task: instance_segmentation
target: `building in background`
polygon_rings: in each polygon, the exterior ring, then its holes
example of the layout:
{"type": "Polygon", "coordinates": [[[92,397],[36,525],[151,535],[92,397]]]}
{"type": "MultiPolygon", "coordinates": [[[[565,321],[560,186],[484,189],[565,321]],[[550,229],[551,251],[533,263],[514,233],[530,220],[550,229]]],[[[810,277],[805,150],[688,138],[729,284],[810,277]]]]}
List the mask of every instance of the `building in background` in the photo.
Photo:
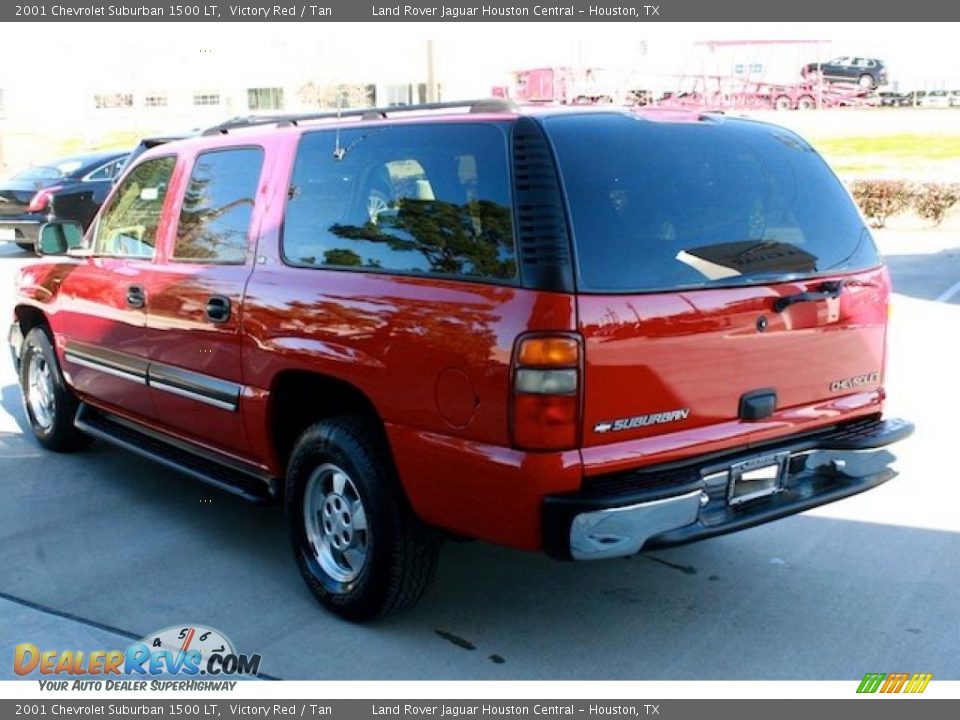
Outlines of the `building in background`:
{"type": "MultiPolygon", "coordinates": [[[[0,70],[0,168],[2,174],[76,150],[130,143],[140,136],[206,127],[240,116],[379,105],[406,105],[425,102],[432,96],[427,80],[431,76],[427,42],[394,41],[376,51],[363,43],[334,40],[297,42],[276,38],[251,44],[230,39],[200,44],[183,42],[160,49],[151,41],[132,43],[122,36],[112,54],[81,73],[65,73],[62,68],[40,69],[27,73],[0,70]],[[38,84],[36,77],[47,77],[47,81],[38,84]],[[384,63],[384,51],[391,60],[384,63]]],[[[65,37],[62,55],[79,57],[88,52],[89,41],[65,37]]],[[[435,81],[434,97],[440,94],[440,83],[435,81]]]]}
{"type": "MultiPolygon", "coordinates": [[[[759,25],[755,26],[686,23],[657,25],[642,37],[634,24],[570,25],[516,23],[450,25],[442,28],[388,23],[361,26],[236,24],[226,27],[213,24],[84,24],[81,33],[75,24],[44,24],[45,47],[57,47],[57,52],[38,54],[36,38],[29,33],[4,39],[6,51],[24,62],[0,68],[0,175],[68,151],[130,144],[140,136],[209,126],[237,116],[375,104],[393,105],[488,96],[493,88],[507,84],[515,71],[540,67],[602,68],[630,76],[632,83],[656,95],[679,87],[679,78],[688,71],[695,42],[706,39],[734,39],[782,36],[833,38],[825,53],[858,53],[888,61],[891,89],[960,89],[960,67],[941,62],[949,31],[930,25],[913,40],[896,28],[866,23],[845,28],[822,24],[759,25]]],[[[750,67],[771,61],[759,54],[749,58],[750,67]]],[[[745,72],[734,61],[725,73],[745,72]]]]}

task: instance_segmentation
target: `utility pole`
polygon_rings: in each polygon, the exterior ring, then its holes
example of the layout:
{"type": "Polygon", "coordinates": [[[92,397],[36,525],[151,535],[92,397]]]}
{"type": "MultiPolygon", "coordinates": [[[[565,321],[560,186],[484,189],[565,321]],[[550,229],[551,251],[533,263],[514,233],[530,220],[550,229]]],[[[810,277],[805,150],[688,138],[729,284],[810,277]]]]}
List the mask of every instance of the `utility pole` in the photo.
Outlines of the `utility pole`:
{"type": "Polygon", "coordinates": [[[435,73],[434,50],[433,40],[426,40],[426,70],[427,102],[433,103],[438,101],[437,83],[435,73]]]}

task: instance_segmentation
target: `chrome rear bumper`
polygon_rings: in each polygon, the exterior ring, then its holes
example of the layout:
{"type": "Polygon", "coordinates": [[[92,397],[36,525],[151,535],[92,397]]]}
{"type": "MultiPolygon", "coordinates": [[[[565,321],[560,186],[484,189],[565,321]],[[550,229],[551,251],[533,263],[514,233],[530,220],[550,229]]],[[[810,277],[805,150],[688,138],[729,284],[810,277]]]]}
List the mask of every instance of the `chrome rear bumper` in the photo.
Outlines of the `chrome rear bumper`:
{"type": "Polygon", "coordinates": [[[579,514],[574,517],[570,531],[570,554],[574,560],[600,559],[637,554],[649,538],[664,532],[692,524],[697,520],[702,492],[696,490],[683,495],[627,506],[579,514]]]}
{"type": "Polygon", "coordinates": [[[618,478],[615,492],[599,492],[594,486],[577,493],[546,497],[543,509],[543,540],[545,552],[559,559],[585,560],[629,556],[647,548],[673,546],[741,530],[825,504],[868,490],[897,475],[890,466],[896,457],[885,447],[910,435],[914,426],[905,420],[876,418],[854,422],[817,434],[787,440],[762,448],[752,448],[691,462],[687,467],[659,470],[650,467],[639,472],[634,480],[618,478]],[[730,498],[730,468],[758,457],[769,458],[773,454],[783,458],[783,479],[775,492],[739,503],[730,498]]]}

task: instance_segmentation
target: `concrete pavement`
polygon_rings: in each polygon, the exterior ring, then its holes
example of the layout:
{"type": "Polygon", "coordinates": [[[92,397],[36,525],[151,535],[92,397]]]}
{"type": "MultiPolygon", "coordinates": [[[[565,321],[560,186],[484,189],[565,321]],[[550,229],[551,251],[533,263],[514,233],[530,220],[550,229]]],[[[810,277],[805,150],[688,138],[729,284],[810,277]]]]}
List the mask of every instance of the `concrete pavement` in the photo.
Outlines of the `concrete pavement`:
{"type": "MultiPolygon", "coordinates": [[[[5,357],[0,363],[0,677],[11,677],[12,646],[24,640],[60,648],[109,647],[177,623],[200,623],[223,630],[241,652],[261,652],[265,674],[292,679],[856,679],[868,671],[929,671],[938,679],[960,679],[960,622],[960,484],[955,459],[960,391],[955,369],[960,306],[934,300],[960,278],[960,235],[944,241],[949,252],[902,253],[892,240],[891,267],[897,288],[890,341],[889,408],[917,422],[919,432],[901,447],[900,477],[873,492],[753,530],[668,551],[601,563],[569,564],[477,543],[447,543],[435,584],[419,607],[405,616],[366,626],[351,626],[321,611],[302,583],[291,558],[280,508],[253,506],[103,443],[75,456],[45,453],[27,435],[14,375],[5,357]]],[[[29,258],[12,247],[0,246],[0,317],[8,318],[13,270],[29,258]]]]}

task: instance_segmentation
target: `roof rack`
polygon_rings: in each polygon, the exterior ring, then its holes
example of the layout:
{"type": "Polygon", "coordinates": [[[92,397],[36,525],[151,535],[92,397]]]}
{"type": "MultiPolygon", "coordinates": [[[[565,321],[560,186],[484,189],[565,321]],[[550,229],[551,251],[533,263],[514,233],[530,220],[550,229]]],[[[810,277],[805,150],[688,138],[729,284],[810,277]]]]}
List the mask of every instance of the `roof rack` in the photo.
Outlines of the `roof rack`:
{"type": "Polygon", "coordinates": [[[226,134],[232,130],[265,125],[296,126],[302,122],[314,120],[356,117],[366,120],[385,119],[390,115],[401,113],[465,108],[471,113],[486,113],[515,112],[518,108],[512,101],[500,98],[486,98],[472,100],[429,103],[423,104],[324,111],[317,113],[288,114],[238,117],[208,128],[201,132],[203,136],[226,134]]]}

